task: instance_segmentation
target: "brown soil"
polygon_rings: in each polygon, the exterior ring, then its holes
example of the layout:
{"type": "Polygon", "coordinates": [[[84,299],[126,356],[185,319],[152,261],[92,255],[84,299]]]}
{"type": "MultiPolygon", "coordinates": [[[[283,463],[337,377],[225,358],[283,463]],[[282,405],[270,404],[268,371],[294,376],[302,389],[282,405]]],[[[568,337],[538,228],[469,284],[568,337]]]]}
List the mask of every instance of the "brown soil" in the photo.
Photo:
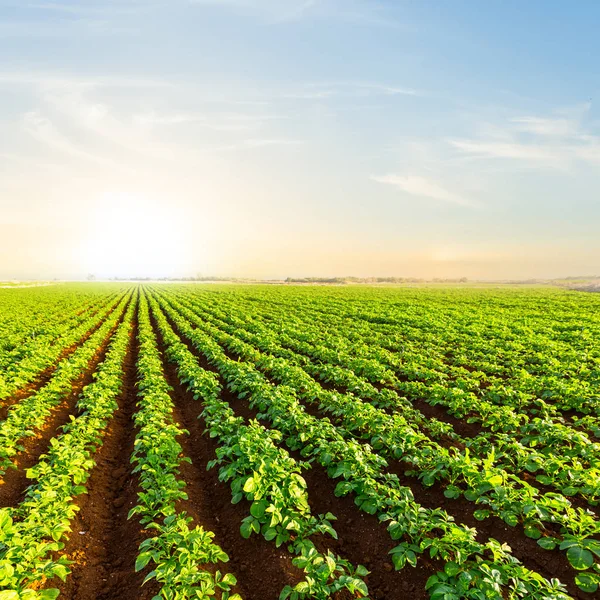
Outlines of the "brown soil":
{"type": "MultiPolygon", "coordinates": [[[[5,420],[11,406],[24,399],[36,393],[49,382],[61,361],[67,358],[72,354],[94,334],[98,330],[108,317],[108,315],[103,318],[83,335],[76,343],[62,350],[53,365],[49,366],[38,374],[33,382],[18,390],[7,398],[3,399],[0,408],[0,420],[5,420]]],[[[99,309],[93,312],[97,313],[102,309],[99,309]]]]}
{"type": "Polygon", "coordinates": [[[447,412],[443,406],[429,404],[425,399],[412,399],[411,402],[415,408],[428,418],[433,418],[446,423],[452,425],[454,431],[460,436],[464,438],[474,438],[482,432],[482,426],[477,423],[469,423],[465,420],[458,419],[447,412]]]}
{"type": "MultiPolygon", "coordinates": [[[[463,438],[470,439],[474,438],[485,431],[491,431],[478,422],[471,423],[467,421],[469,415],[465,416],[462,420],[450,414],[443,406],[430,404],[424,398],[411,398],[411,402],[416,409],[429,419],[433,418],[451,425],[456,433],[463,438]]],[[[514,473],[525,480],[533,487],[537,489],[542,493],[555,493],[561,490],[540,484],[534,477],[527,473],[514,473]]],[[[579,495],[568,497],[574,506],[589,510],[596,515],[600,514],[598,507],[591,504],[579,495]]],[[[343,394],[351,393],[346,387],[333,384],[317,377],[313,377],[322,388],[334,393],[343,394]]],[[[465,445],[446,436],[436,436],[435,439],[445,448],[454,447],[464,450],[465,445]]],[[[385,388],[396,390],[392,385],[376,384],[371,384],[379,391],[385,388]]],[[[232,353],[224,346],[225,353],[232,359],[237,360],[238,356],[232,353]]],[[[292,350],[299,355],[313,360],[311,356],[303,352],[292,350]]],[[[402,409],[392,409],[382,408],[389,415],[402,409]]],[[[431,435],[426,429],[415,424],[417,428],[427,435],[431,435]]],[[[325,412],[314,412],[312,416],[325,416],[325,412]]]]}
{"type": "MultiPolygon", "coordinates": [[[[407,567],[400,571],[395,571],[389,553],[399,542],[391,539],[384,525],[380,523],[377,517],[363,512],[355,504],[352,496],[336,497],[335,490],[338,480],[331,479],[326,471],[319,463],[313,462],[311,468],[304,470],[302,474],[307,483],[309,495],[309,503],[314,514],[323,514],[330,512],[338,518],[333,525],[340,538],[336,541],[328,538],[324,543],[326,547],[352,561],[354,565],[363,564],[372,572],[365,580],[369,587],[369,597],[375,600],[401,600],[405,598],[424,599],[429,597],[425,590],[425,584],[428,578],[436,572],[443,569],[443,564],[430,558],[426,555],[421,556],[416,568],[407,567]]],[[[246,400],[240,400],[229,392],[231,399],[228,401],[238,416],[243,416],[248,419],[257,417],[258,411],[251,408],[246,400]]],[[[304,460],[300,452],[287,449],[289,453],[298,461],[304,460]]],[[[270,429],[271,423],[264,419],[260,419],[262,425],[270,429]]]]}
{"type": "Polygon", "coordinates": [[[104,359],[112,336],[121,321],[123,314],[118,322],[110,331],[90,362],[85,372],[73,382],[71,393],[57,406],[53,408],[42,429],[38,430],[37,434],[23,440],[24,451],[17,454],[13,460],[14,468],[9,468],[0,481],[0,507],[14,507],[22,500],[29,483],[25,472],[37,463],[41,455],[47,452],[51,439],[56,436],[62,426],[68,423],[75,410],[78,398],[84,387],[92,383],[94,373],[99,365],[104,359]]]}
{"type": "MultiPolygon", "coordinates": [[[[526,536],[519,527],[509,527],[501,519],[493,517],[480,522],[472,516],[477,507],[471,502],[463,498],[452,500],[445,497],[441,486],[424,487],[417,478],[404,475],[405,470],[414,470],[413,466],[397,461],[391,461],[389,471],[398,475],[402,484],[411,489],[416,501],[428,508],[433,509],[441,507],[453,516],[457,522],[476,528],[478,532],[478,539],[481,543],[492,538],[509,545],[513,553],[524,565],[548,578],[559,578],[568,588],[570,594],[576,598],[593,599],[595,595],[584,593],[575,586],[573,579],[576,573],[570,566],[563,551],[556,550],[550,551],[540,548],[536,541],[526,536]]],[[[257,412],[247,407],[247,403],[236,400],[229,400],[232,408],[247,418],[253,418],[257,412]],[[239,407],[243,404],[244,408],[239,407]]],[[[315,406],[303,404],[308,413],[321,418],[327,416],[315,406]]],[[[332,501],[329,493],[318,494],[319,502],[332,501]]],[[[239,358],[224,347],[225,354],[235,360],[239,358]]],[[[216,370],[202,358],[202,366],[211,370],[216,370]]],[[[416,589],[422,591],[425,583],[419,582],[416,589]]],[[[198,352],[188,343],[192,352],[198,357],[198,352]]],[[[308,471],[305,476],[308,482],[310,476],[308,471]]],[[[335,488],[335,482],[332,483],[331,491],[335,488]]],[[[315,472],[319,469],[315,468],[310,472],[315,472]]],[[[339,517],[336,511],[332,510],[334,514],[339,517]]],[[[333,526],[339,527],[339,522],[333,526]]]]}
{"type": "Polygon", "coordinates": [[[72,566],[72,573],[60,587],[61,597],[67,600],[149,600],[159,592],[159,586],[152,580],[142,587],[142,582],[149,569],[136,574],[134,569],[139,544],[148,536],[135,517],[127,519],[128,512],[137,502],[137,478],[131,474],[130,457],[132,453],[136,432],[132,418],[136,408],[136,365],[138,352],[136,320],[131,337],[130,344],[124,365],[124,388],[118,399],[118,408],[105,431],[103,442],[95,457],[96,464],[87,483],[88,494],[78,497],[77,502],[80,510],[72,525],[73,531],[64,551],[75,562],[72,566]]]}
{"type": "MultiPolygon", "coordinates": [[[[571,568],[564,552],[557,550],[549,551],[541,548],[536,541],[526,536],[520,526],[510,527],[499,518],[491,517],[480,522],[472,515],[480,507],[462,497],[457,499],[449,499],[444,496],[441,485],[423,486],[417,477],[404,475],[406,471],[415,471],[414,466],[399,460],[388,459],[389,466],[388,471],[397,475],[402,485],[411,489],[416,501],[423,506],[430,509],[442,508],[452,515],[457,523],[477,529],[479,542],[484,543],[491,538],[507,544],[511,547],[513,555],[519,559],[524,565],[549,579],[558,578],[567,585],[571,594],[576,598],[592,598],[592,595],[581,592],[574,584],[575,571],[571,568]]],[[[336,419],[319,410],[318,405],[302,403],[306,411],[313,416],[319,418],[327,417],[335,423],[336,419]]]]}
{"type": "MultiPolygon", "coordinates": [[[[355,504],[352,497],[336,497],[334,492],[337,481],[330,479],[324,468],[314,463],[311,468],[304,470],[302,474],[307,483],[309,502],[314,514],[333,513],[337,518],[333,525],[339,536],[337,541],[330,538],[319,540],[319,547],[327,548],[349,560],[355,565],[362,564],[372,572],[365,580],[369,588],[369,597],[375,600],[403,600],[407,598],[418,600],[428,598],[424,584],[431,575],[443,566],[423,555],[415,569],[407,567],[401,571],[395,571],[388,552],[399,543],[392,540],[386,530],[385,525],[381,524],[376,517],[362,512],[355,504]]],[[[222,396],[229,404],[238,416],[248,419],[256,419],[257,411],[249,407],[247,400],[240,400],[224,386],[222,396]]],[[[198,352],[188,340],[182,338],[203,368],[219,374],[217,370],[198,352]]],[[[297,461],[302,460],[301,453],[287,450],[297,461]]],[[[270,423],[261,419],[261,424],[268,428],[270,423]]]]}
{"type": "MultiPolygon", "coordinates": [[[[214,540],[228,555],[230,560],[224,570],[231,572],[238,578],[238,590],[245,600],[277,600],[282,589],[287,585],[294,585],[304,578],[302,572],[292,565],[292,557],[285,547],[277,548],[273,542],[266,541],[262,536],[254,535],[247,539],[242,538],[239,530],[242,520],[250,514],[250,503],[244,500],[235,505],[231,503],[231,492],[228,484],[219,481],[218,468],[207,470],[207,463],[215,458],[218,442],[204,434],[204,424],[198,417],[202,409],[202,401],[195,401],[192,396],[179,382],[175,366],[165,361],[166,377],[173,390],[171,395],[175,406],[174,417],[181,426],[189,431],[189,436],[183,436],[180,440],[185,455],[191,458],[192,464],[182,464],[181,475],[186,484],[186,489],[189,499],[180,503],[179,508],[185,510],[193,519],[195,523],[216,534],[214,540]]],[[[160,348],[165,350],[161,339],[160,348]]]]}
{"type": "Polygon", "coordinates": [[[416,478],[404,475],[405,471],[410,470],[411,466],[400,461],[390,460],[389,471],[399,477],[401,484],[410,488],[417,502],[430,509],[441,507],[454,517],[455,521],[477,529],[477,540],[483,544],[489,539],[495,539],[510,546],[513,554],[528,568],[541,574],[548,579],[557,578],[567,586],[570,594],[575,598],[590,599],[594,598],[594,594],[587,594],[579,590],[574,583],[575,572],[568,562],[565,553],[557,549],[551,551],[542,549],[535,540],[526,536],[519,525],[513,527],[509,526],[496,516],[479,521],[472,515],[479,507],[464,498],[449,499],[444,496],[442,486],[435,485],[430,487],[424,486],[416,478]]]}

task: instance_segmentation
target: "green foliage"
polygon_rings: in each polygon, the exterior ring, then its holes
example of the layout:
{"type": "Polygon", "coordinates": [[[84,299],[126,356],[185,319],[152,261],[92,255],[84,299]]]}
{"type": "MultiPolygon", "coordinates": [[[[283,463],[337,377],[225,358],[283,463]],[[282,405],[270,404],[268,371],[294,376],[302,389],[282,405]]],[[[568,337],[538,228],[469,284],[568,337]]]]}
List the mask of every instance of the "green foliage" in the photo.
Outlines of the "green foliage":
{"type": "MultiPolygon", "coordinates": [[[[0,509],[0,589],[0,598],[12,598],[50,600],[57,597],[58,590],[51,588],[37,590],[29,586],[56,577],[64,581],[69,572],[69,561],[59,554],[64,545],[63,540],[71,531],[70,524],[78,509],[73,498],[86,491],[85,483],[95,463],[92,457],[101,440],[108,421],[117,407],[116,398],[122,389],[123,364],[128,344],[135,301],[131,301],[121,324],[112,338],[105,360],[99,365],[94,382],[85,387],[77,404],[79,414],[64,426],[62,434],[52,439],[48,451],[35,466],[27,471],[27,476],[34,482],[28,489],[24,500],[14,509],[0,509]]],[[[122,301],[119,308],[98,330],[96,340],[93,334],[81,349],[86,351],[77,360],[89,359],[89,351],[95,352],[98,343],[117,322],[125,305],[132,298],[129,293],[122,301]]]]}

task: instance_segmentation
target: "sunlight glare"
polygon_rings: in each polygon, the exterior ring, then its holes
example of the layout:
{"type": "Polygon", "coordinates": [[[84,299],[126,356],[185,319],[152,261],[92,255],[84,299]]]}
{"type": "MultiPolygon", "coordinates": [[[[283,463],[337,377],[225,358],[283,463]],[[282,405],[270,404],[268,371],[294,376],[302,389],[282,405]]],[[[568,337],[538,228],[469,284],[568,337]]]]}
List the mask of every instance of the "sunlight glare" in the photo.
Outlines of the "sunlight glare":
{"type": "Polygon", "coordinates": [[[174,211],[169,209],[166,203],[124,192],[112,192],[102,195],[98,200],[98,204],[92,212],[89,228],[90,233],[84,243],[83,254],[83,265],[87,272],[100,278],[119,277],[173,277],[179,274],[185,256],[183,239],[178,229],[174,211]]]}

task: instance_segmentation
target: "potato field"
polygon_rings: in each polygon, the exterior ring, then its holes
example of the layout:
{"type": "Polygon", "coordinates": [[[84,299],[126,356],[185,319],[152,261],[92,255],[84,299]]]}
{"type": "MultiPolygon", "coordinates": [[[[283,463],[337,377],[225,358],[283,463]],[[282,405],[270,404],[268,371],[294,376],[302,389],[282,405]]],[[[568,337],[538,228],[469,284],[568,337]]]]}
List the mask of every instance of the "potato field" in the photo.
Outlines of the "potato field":
{"type": "Polygon", "coordinates": [[[89,283],[0,289],[0,600],[188,599],[247,600],[359,599],[384,600],[600,599],[600,295],[543,287],[401,287],[89,283]]]}

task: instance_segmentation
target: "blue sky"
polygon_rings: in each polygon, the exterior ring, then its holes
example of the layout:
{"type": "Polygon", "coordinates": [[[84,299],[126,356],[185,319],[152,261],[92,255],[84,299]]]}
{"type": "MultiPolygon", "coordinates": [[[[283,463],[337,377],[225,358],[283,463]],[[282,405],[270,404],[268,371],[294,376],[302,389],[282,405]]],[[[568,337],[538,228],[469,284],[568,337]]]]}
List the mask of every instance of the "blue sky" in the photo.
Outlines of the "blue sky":
{"type": "Polygon", "coordinates": [[[487,278],[548,277],[600,273],[600,137],[599,4],[595,2],[510,1],[222,0],[36,2],[0,0],[0,277],[77,277],[94,271],[98,276],[220,274],[268,277],[341,274],[487,278]]]}

